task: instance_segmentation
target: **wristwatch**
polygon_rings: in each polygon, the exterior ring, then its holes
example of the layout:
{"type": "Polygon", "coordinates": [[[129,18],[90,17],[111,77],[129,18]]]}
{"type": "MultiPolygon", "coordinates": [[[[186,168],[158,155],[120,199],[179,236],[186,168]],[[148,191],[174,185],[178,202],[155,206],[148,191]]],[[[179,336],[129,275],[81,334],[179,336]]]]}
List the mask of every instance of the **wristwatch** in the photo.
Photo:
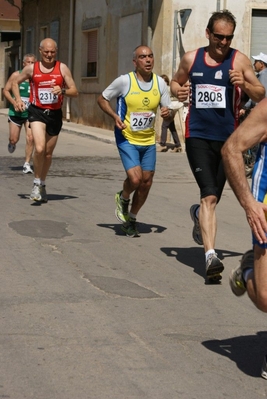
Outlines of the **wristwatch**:
{"type": "Polygon", "coordinates": [[[61,94],[64,95],[66,94],[66,89],[64,88],[61,89],[61,94]]]}

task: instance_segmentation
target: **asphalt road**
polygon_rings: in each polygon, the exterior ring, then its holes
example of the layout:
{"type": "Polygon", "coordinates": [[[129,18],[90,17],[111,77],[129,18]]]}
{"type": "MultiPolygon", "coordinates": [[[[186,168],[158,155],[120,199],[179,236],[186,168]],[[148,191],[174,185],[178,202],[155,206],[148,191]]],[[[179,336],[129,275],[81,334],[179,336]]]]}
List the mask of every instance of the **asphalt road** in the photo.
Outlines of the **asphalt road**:
{"type": "Polygon", "coordinates": [[[124,175],[115,145],[70,133],[61,133],[51,169],[47,181],[48,203],[40,205],[29,200],[33,176],[22,174],[24,150],[24,132],[14,154],[7,153],[8,126],[6,116],[1,116],[0,161],[1,185],[0,197],[1,217],[0,231],[1,265],[0,317],[1,321],[0,350],[0,398],[31,399],[258,399],[266,397],[267,381],[260,377],[261,364],[267,347],[266,316],[255,308],[246,296],[237,299],[231,292],[228,283],[228,274],[237,265],[243,252],[250,248],[250,234],[245,216],[228,185],[217,209],[218,225],[217,252],[224,260],[225,269],[221,285],[206,285],[204,275],[204,251],[192,239],[192,222],[189,215],[189,207],[198,201],[198,190],[189,169],[185,154],[158,153],[157,170],[149,198],[139,215],[140,238],[128,238],[123,235],[114,214],[114,194],[121,189],[124,175]]]}

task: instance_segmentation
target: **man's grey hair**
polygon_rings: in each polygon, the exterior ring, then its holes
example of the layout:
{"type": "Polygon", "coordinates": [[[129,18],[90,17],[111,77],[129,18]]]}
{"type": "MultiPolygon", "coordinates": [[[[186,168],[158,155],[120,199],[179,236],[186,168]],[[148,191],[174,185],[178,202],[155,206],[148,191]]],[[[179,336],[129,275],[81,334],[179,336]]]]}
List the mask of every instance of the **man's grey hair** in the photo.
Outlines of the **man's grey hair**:
{"type": "Polygon", "coordinates": [[[23,62],[27,61],[26,60],[26,58],[34,58],[36,61],[36,57],[35,54],[31,53],[27,53],[29,54],[25,54],[23,58],[23,62]]]}
{"type": "Polygon", "coordinates": [[[145,45],[140,45],[138,46],[134,49],[133,55],[133,59],[136,59],[137,57],[136,53],[137,49],[139,49],[141,47],[151,48],[149,46],[145,45]]]}

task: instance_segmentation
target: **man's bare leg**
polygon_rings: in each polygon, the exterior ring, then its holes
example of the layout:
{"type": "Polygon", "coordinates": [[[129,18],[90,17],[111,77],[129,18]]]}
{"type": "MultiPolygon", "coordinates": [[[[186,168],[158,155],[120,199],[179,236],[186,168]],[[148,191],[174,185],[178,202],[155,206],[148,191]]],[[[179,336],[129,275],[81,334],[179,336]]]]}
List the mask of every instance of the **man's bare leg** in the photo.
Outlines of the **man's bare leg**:
{"type": "Polygon", "coordinates": [[[30,128],[29,127],[29,123],[28,121],[24,124],[25,128],[26,139],[25,152],[25,161],[26,163],[30,163],[32,157],[34,146],[34,142],[32,132],[30,128]]]}
{"type": "MultiPolygon", "coordinates": [[[[16,146],[17,142],[18,142],[20,137],[21,127],[10,121],[9,124],[9,144],[11,144],[11,146],[16,146]]],[[[9,148],[9,152],[13,152],[15,151],[15,147],[12,151],[9,148]]]]}
{"type": "Polygon", "coordinates": [[[33,136],[34,142],[34,146],[35,148],[33,160],[34,166],[34,175],[35,179],[41,179],[41,176],[43,168],[45,154],[46,142],[46,126],[44,123],[37,121],[33,122],[31,122],[31,128],[33,136]]]}
{"type": "Polygon", "coordinates": [[[217,256],[215,252],[215,241],[216,237],[217,227],[216,215],[215,210],[217,202],[217,197],[213,195],[201,199],[201,203],[199,213],[199,220],[202,238],[205,252],[206,266],[206,275],[207,279],[211,282],[216,282],[221,280],[221,273],[224,269],[223,263],[217,256]]]}
{"type": "Polygon", "coordinates": [[[139,186],[135,191],[133,197],[130,213],[137,215],[137,214],[141,208],[144,204],[148,196],[151,187],[153,182],[154,171],[143,171],[142,174],[142,181],[139,186]]]}
{"type": "Polygon", "coordinates": [[[256,245],[254,247],[254,270],[248,275],[246,286],[248,295],[257,308],[263,312],[267,312],[267,250],[256,245]]]}
{"type": "Polygon", "coordinates": [[[52,162],[52,158],[53,152],[57,143],[58,138],[58,134],[57,136],[51,136],[46,133],[46,142],[44,158],[42,171],[41,174],[41,181],[45,181],[47,175],[50,168],[52,162]]]}
{"type": "Polygon", "coordinates": [[[203,242],[205,252],[215,247],[215,242],[217,227],[215,208],[217,203],[217,196],[207,196],[209,197],[202,198],[199,211],[199,220],[203,242]]]}

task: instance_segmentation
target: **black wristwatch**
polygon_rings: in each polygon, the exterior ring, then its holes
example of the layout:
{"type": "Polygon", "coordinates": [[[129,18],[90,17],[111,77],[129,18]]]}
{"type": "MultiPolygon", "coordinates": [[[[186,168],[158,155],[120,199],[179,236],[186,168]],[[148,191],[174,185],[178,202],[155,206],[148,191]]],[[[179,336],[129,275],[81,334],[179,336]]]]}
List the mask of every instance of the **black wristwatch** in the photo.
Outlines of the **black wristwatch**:
{"type": "Polygon", "coordinates": [[[64,95],[66,94],[66,89],[64,88],[61,89],[61,94],[64,95]]]}

